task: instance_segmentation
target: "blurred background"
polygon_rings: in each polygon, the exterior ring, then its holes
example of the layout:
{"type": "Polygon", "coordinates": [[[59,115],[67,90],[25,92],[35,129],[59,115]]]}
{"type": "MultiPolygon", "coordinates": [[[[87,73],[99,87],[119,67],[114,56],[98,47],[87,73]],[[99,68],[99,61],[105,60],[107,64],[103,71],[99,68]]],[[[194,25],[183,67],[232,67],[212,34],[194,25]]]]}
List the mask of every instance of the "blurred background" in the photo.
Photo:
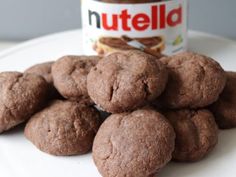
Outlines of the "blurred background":
{"type": "MultiPolygon", "coordinates": [[[[19,42],[51,33],[67,30],[79,28],[81,27],[80,12],[80,0],[10,0],[0,0],[0,47],[8,46],[19,42]]],[[[220,0],[190,0],[189,19],[189,25],[190,29],[197,30],[214,34],[236,40],[236,0],[226,0],[228,1],[220,0]]]]}

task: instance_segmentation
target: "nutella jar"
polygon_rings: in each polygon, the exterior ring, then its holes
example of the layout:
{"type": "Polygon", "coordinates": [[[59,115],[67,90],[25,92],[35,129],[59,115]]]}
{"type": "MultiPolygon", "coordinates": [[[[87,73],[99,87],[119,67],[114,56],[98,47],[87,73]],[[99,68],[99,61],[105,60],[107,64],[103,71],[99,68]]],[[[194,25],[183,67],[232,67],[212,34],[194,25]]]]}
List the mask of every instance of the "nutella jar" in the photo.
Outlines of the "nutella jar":
{"type": "Polygon", "coordinates": [[[187,50],[187,20],[188,0],[82,0],[83,45],[85,54],[95,54],[104,55],[112,52],[132,49],[137,48],[150,51],[151,53],[171,55],[187,50]]]}

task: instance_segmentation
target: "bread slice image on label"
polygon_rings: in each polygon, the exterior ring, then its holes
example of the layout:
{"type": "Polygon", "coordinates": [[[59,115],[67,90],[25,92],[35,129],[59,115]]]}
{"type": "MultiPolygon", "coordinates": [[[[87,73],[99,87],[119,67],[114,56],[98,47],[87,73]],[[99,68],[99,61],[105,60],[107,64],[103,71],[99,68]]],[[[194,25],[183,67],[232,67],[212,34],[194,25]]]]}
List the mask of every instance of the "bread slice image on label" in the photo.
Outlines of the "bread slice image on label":
{"type": "Polygon", "coordinates": [[[95,51],[99,54],[106,54],[119,51],[144,48],[148,48],[154,52],[160,53],[165,49],[165,45],[164,38],[159,36],[144,38],[130,38],[133,40],[129,41],[130,42],[126,41],[121,37],[120,38],[116,37],[105,36],[101,36],[96,42],[94,48],[95,51]]]}

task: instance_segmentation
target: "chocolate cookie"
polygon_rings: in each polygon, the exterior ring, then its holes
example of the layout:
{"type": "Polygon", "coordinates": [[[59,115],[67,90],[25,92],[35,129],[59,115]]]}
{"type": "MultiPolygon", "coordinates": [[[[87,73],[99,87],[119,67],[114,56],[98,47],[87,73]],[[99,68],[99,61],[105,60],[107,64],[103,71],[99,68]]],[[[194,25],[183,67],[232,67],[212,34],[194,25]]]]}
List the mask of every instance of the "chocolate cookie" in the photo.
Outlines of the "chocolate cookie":
{"type": "Polygon", "coordinates": [[[211,106],[210,107],[211,111],[213,112],[216,119],[216,121],[219,127],[223,129],[232,128],[236,127],[236,72],[228,72],[226,73],[227,77],[227,80],[226,85],[224,89],[217,102],[216,102],[211,106]]]}
{"type": "Polygon", "coordinates": [[[43,77],[44,77],[44,78],[48,83],[53,84],[53,79],[51,73],[51,68],[54,62],[50,61],[52,62],[48,62],[37,64],[25,70],[25,73],[30,73],[39,75],[43,77]]]}
{"type": "Polygon", "coordinates": [[[0,133],[9,129],[23,122],[29,118],[33,114],[41,108],[46,100],[48,88],[48,83],[40,76],[32,74],[24,74],[17,72],[2,72],[0,75],[0,133]]]}
{"type": "Polygon", "coordinates": [[[27,124],[25,128],[25,136],[37,147],[42,151],[54,155],[62,156],[67,155],[83,154],[91,150],[92,145],[94,137],[100,125],[100,120],[99,113],[95,109],[76,102],[62,101],[57,100],[52,102],[49,106],[40,112],[34,115],[27,124]]]}
{"type": "Polygon", "coordinates": [[[226,79],[225,72],[217,62],[210,58],[206,56],[190,52],[185,52],[180,54],[169,57],[165,57],[160,59],[167,67],[169,71],[169,81],[166,88],[161,100],[167,108],[197,108],[204,107],[209,105],[217,100],[225,85],[226,79]]]}
{"type": "Polygon", "coordinates": [[[188,162],[188,161],[193,162],[201,159],[210,153],[217,143],[218,137],[218,128],[213,117],[212,113],[207,110],[199,110],[195,111],[191,110],[187,110],[169,111],[164,114],[169,120],[173,126],[175,130],[176,136],[175,150],[173,154],[173,159],[177,161],[188,162]]]}
{"type": "Polygon", "coordinates": [[[54,62],[50,61],[52,62],[48,62],[37,64],[31,67],[26,70],[25,69],[25,73],[29,73],[36,74],[41,76],[48,82],[50,87],[49,90],[49,97],[52,98],[61,98],[60,94],[58,92],[54,86],[53,84],[53,80],[51,72],[51,69],[54,62]]]}
{"type": "Polygon", "coordinates": [[[105,121],[100,128],[95,138],[93,148],[93,159],[99,171],[103,177],[122,177],[126,176],[133,177],[151,177],[162,168],[170,161],[174,147],[175,134],[173,129],[169,122],[159,113],[153,110],[145,108],[129,113],[114,114],[109,117],[105,121]]]}
{"type": "Polygon", "coordinates": [[[70,100],[74,101],[78,101],[90,104],[92,104],[92,100],[88,97],[86,82],[87,84],[87,76],[91,68],[97,64],[98,60],[101,57],[95,56],[65,56],[56,61],[52,68],[52,73],[54,81],[55,86],[62,96],[70,100]]]}
{"type": "Polygon", "coordinates": [[[100,60],[96,67],[92,68],[88,76],[87,83],[88,92],[93,101],[103,109],[108,112],[116,113],[134,109],[145,104],[148,100],[149,101],[156,99],[163,91],[165,87],[168,77],[167,70],[161,62],[155,60],[155,57],[137,50],[130,50],[132,51],[121,52],[117,52],[109,55],[100,60]]]}

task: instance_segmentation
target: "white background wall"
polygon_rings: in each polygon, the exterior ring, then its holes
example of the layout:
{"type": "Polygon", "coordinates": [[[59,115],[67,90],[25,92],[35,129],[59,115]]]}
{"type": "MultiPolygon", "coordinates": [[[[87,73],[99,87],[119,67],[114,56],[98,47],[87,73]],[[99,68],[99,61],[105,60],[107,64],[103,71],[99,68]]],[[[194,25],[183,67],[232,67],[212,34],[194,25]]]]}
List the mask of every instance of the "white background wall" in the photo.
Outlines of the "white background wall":
{"type": "MultiPolygon", "coordinates": [[[[0,0],[0,39],[15,40],[23,40],[39,36],[46,34],[70,29],[79,28],[81,24],[80,21],[80,0],[0,0]]],[[[216,34],[230,38],[236,39],[236,0],[190,0],[190,10],[189,25],[191,29],[199,30],[216,34]]]]}

